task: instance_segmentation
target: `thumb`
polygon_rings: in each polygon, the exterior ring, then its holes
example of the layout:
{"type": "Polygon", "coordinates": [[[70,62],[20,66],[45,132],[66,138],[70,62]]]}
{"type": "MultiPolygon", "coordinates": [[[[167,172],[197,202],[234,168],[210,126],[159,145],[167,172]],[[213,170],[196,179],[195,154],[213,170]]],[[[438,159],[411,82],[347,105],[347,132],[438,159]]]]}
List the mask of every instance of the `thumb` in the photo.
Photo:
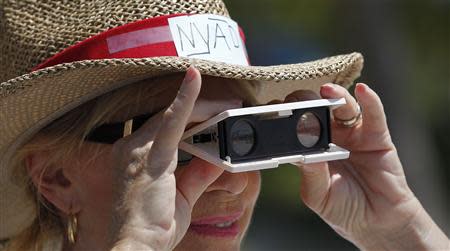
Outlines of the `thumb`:
{"type": "Polygon", "coordinates": [[[321,163],[316,163],[304,165],[297,164],[302,175],[300,190],[300,194],[302,199],[304,203],[314,211],[318,212],[322,210],[323,206],[328,194],[331,182],[330,181],[330,174],[328,164],[327,162],[319,162],[321,163]]]}
{"type": "Polygon", "coordinates": [[[191,218],[191,213],[195,204],[199,198],[208,187],[212,183],[223,173],[223,169],[217,167],[197,158],[191,160],[189,165],[184,167],[176,176],[176,182],[177,190],[175,206],[176,206],[175,215],[175,220],[177,223],[176,233],[174,237],[171,250],[179,243],[185,234],[190,224],[191,218]]]}
{"type": "Polygon", "coordinates": [[[188,166],[184,167],[185,170],[177,177],[177,188],[189,205],[191,209],[192,209],[197,200],[208,187],[211,184],[222,174],[224,170],[198,158],[193,158],[188,166]]]}

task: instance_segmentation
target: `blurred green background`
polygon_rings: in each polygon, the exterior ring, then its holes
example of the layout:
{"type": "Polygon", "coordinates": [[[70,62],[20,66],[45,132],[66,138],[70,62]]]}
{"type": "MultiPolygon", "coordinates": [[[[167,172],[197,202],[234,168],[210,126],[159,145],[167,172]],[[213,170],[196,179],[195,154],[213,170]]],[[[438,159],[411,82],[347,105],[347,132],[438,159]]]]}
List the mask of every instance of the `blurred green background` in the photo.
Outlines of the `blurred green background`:
{"type": "MultiPolygon", "coordinates": [[[[328,56],[356,51],[361,52],[365,58],[365,66],[360,81],[368,84],[380,95],[384,105],[393,139],[398,149],[410,186],[427,210],[449,236],[450,230],[450,131],[450,34],[450,23],[449,18],[450,0],[430,0],[426,1],[406,0],[377,1],[369,0],[247,0],[237,1],[225,0],[232,18],[240,24],[246,34],[248,52],[253,65],[266,65],[302,62],[328,56]]],[[[261,195],[257,204],[253,221],[243,248],[248,251],[259,250],[356,250],[355,246],[341,238],[317,216],[304,206],[299,199],[299,175],[297,169],[291,166],[285,166],[279,169],[262,171],[263,181],[261,195]]]]}

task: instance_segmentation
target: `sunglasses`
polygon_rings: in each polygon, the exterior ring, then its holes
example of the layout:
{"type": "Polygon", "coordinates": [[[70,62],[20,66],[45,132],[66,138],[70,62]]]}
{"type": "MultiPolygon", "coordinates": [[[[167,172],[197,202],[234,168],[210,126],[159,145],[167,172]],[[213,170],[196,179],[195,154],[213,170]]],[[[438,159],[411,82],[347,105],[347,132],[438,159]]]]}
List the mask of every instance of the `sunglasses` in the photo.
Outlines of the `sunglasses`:
{"type": "MultiPolygon", "coordinates": [[[[86,136],[84,140],[91,142],[107,144],[114,144],[118,140],[131,134],[136,131],[150,118],[157,113],[152,114],[146,114],[134,117],[124,122],[113,123],[109,124],[104,124],[94,129],[86,136]]],[[[187,165],[193,157],[192,155],[183,151],[179,150],[178,153],[178,165],[187,165]]]]}

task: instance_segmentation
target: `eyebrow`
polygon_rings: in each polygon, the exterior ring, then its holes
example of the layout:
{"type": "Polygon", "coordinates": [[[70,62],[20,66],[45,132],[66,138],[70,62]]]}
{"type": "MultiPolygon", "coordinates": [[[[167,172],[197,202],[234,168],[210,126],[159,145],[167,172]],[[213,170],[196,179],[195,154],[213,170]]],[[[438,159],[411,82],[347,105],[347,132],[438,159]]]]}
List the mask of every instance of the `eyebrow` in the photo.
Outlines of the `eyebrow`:
{"type": "Polygon", "coordinates": [[[123,137],[128,135],[137,130],[151,117],[157,113],[151,113],[149,114],[145,114],[134,117],[124,122],[113,123],[109,124],[104,124],[97,127],[88,133],[84,140],[108,144],[112,144],[116,141],[123,137]]]}

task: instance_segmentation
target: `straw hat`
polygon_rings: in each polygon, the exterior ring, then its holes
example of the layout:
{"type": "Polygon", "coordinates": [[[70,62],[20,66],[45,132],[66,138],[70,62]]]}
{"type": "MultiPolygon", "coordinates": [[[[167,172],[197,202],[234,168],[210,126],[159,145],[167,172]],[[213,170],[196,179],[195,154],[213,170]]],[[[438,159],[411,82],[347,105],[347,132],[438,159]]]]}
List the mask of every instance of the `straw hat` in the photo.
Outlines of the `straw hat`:
{"type": "Polygon", "coordinates": [[[239,29],[239,41],[231,32],[235,27],[222,0],[122,0],[110,1],[94,0],[90,1],[80,0],[66,1],[62,0],[16,1],[2,0],[0,4],[0,178],[0,240],[10,238],[24,230],[37,217],[33,200],[26,195],[25,187],[13,181],[11,168],[8,162],[12,154],[40,129],[65,113],[85,102],[110,91],[142,79],[184,71],[193,63],[202,74],[251,82],[260,81],[263,89],[258,99],[263,103],[272,99],[282,98],[287,94],[298,89],[318,90],[320,85],[327,82],[333,82],[348,87],[359,76],[363,62],[362,56],[358,53],[337,56],[304,63],[272,66],[249,66],[242,59],[245,46],[234,52],[240,57],[240,62],[214,59],[221,58],[221,52],[204,57],[197,55],[185,55],[179,47],[184,35],[185,47],[195,41],[192,32],[202,33],[197,29],[207,22],[217,22],[214,47],[219,43],[231,50],[244,44],[243,32],[239,29]],[[189,30],[178,30],[179,39],[171,26],[176,17],[181,26],[188,16],[197,23],[189,37],[189,30]],[[231,37],[227,37],[219,23],[223,21],[229,26],[231,37]],[[214,14],[217,19],[208,16],[192,14],[214,14]],[[148,40],[137,39],[144,37],[148,40]]]}

